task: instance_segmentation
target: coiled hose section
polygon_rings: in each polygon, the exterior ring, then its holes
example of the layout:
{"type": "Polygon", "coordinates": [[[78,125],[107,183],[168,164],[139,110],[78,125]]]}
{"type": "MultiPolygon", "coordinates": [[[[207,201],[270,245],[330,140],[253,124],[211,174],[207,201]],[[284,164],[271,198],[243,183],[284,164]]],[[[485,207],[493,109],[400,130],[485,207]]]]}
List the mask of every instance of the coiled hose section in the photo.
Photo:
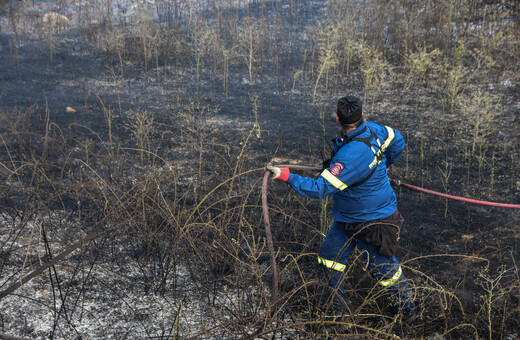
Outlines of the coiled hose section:
{"type": "MultiPolygon", "coordinates": [[[[270,223],[267,200],[267,190],[268,180],[271,174],[269,171],[265,171],[263,179],[261,192],[262,194],[262,204],[264,220],[266,235],[267,242],[270,255],[270,260],[272,269],[273,281],[272,301],[271,308],[277,303],[278,299],[279,292],[278,288],[279,284],[278,275],[276,264],[276,257],[273,242],[270,223]]],[[[283,165],[275,165],[278,167],[287,167],[292,170],[314,171],[318,171],[323,170],[319,167],[315,167],[298,165],[281,164],[283,165]]]]}

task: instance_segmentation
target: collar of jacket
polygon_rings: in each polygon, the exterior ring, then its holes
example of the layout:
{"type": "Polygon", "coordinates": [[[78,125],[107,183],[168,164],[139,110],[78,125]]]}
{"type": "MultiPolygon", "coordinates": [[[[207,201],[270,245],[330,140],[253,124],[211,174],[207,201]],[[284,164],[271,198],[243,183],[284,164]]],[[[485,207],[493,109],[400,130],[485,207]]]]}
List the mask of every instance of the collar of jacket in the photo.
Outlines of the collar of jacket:
{"type": "Polygon", "coordinates": [[[336,138],[331,139],[333,146],[334,153],[336,153],[341,146],[343,145],[343,141],[347,138],[352,136],[358,133],[366,127],[366,123],[367,122],[363,123],[356,129],[351,131],[342,137],[336,138]]]}

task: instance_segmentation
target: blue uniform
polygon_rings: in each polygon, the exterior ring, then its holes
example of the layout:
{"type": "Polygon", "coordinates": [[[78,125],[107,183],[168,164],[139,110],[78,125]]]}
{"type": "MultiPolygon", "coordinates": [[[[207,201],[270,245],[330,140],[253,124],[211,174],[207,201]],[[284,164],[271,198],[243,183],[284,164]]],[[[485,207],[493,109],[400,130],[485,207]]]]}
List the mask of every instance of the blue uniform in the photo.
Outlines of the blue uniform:
{"type": "Polygon", "coordinates": [[[350,223],[370,221],[387,217],[394,213],[397,207],[395,194],[389,182],[386,169],[396,161],[404,148],[404,137],[397,131],[374,122],[368,122],[363,124],[357,129],[343,137],[332,140],[335,154],[329,168],[323,171],[318,179],[304,177],[291,173],[287,183],[300,194],[307,197],[320,199],[326,196],[332,195],[334,199],[334,204],[331,215],[337,221],[350,223]],[[381,145],[380,147],[375,138],[370,142],[376,152],[382,151],[383,157],[379,164],[374,164],[375,156],[373,151],[363,142],[355,141],[349,143],[338,149],[344,139],[361,131],[367,127],[366,131],[357,137],[370,137],[372,131],[377,135],[381,145]],[[349,186],[369,176],[373,167],[377,167],[373,175],[362,185],[348,189],[349,186]]]}
{"type": "Polygon", "coordinates": [[[394,308],[402,308],[407,314],[415,308],[411,298],[411,290],[405,279],[400,265],[395,256],[382,255],[378,248],[345,232],[340,222],[349,223],[360,223],[384,219],[398,213],[397,208],[396,196],[388,180],[387,168],[396,162],[404,148],[404,139],[398,131],[374,122],[365,122],[342,138],[332,139],[334,150],[330,166],[316,179],[301,176],[291,173],[287,182],[295,191],[306,197],[319,199],[332,195],[334,199],[331,215],[335,220],[322,244],[318,253],[318,261],[323,265],[334,299],[339,301],[340,309],[347,298],[343,289],[343,275],[350,252],[357,246],[361,249],[372,275],[393,295],[395,303],[394,308]],[[344,145],[345,140],[353,136],[357,138],[344,145]]]}

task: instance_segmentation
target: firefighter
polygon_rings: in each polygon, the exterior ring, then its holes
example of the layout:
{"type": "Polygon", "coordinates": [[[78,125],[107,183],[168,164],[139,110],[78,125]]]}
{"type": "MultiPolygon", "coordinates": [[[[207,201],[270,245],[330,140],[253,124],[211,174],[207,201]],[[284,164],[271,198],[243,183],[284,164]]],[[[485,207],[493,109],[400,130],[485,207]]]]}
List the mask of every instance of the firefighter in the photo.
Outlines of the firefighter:
{"type": "Polygon", "coordinates": [[[297,175],[290,172],[289,168],[281,168],[268,164],[266,169],[273,173],[273,178],[287,183],[294,190],[305,197],[319,199],[332,195],[334,202],[331,214],[334,220],[319,250],[317,259],[323,270],[326,287],[320,294],[321,306],[328,306],[337,312],[344,313],[349,311],[347,303],[348,298],[343,288],[344,274],[347,267],[347,259],[356,246],[360,249],[368,268],[372,275],[389,294],[391,302],[387,312],[392,315],[399,313],[409,315],[413,313],[415,306],[410,286],[405,280],[405,276],[399,263],[395,256],[400,232],[404,220],[397,208],[396,196],[389,182],[387,171],[390,166],[396,162],[404,148],[404,139],[400,133],[392,128],[373,122],[365,122],[360,99],[354,96],[347,96],[337,100],[336,119],[343,136],[332,140],[333,147],[332,156],[317,179],[297,175]]]}

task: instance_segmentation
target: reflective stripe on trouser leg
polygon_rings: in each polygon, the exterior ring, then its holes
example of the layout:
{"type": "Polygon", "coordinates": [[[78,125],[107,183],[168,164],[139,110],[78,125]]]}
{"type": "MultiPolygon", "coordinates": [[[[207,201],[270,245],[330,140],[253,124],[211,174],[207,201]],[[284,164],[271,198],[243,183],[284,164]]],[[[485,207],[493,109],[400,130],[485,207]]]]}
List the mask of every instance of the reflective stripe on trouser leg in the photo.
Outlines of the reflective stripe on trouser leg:
{"type": "Polygon", "coordinates": [[[320,247],[318,254],[318,262],[326,267],[326,268],[342,272],[346,269],[347,260],[351,252],[355,247],[357,242],[346,234],[338,223],[334,222],[330,228],[323,242],[320,247]]]}
{"type": "Polygon", "coordinates": [[[331,269],[336,270],[334,271],[344,272],[344,271],[346,267],[345,265],[335,261],[327,260],[319,256],[318,257],[318,262],[328,268],[331,269]]]}
{"type": "Polygon", "coordinates": [[[347,308],[346,304],[347,298],[343,288],[344,278],[347,260],[351,252],[356,247],[356,241],[351,239],[343,230],[340,225],[334,222],[330,228],[318,252],[318,261],[323,267],[323,281],[328,287],[322,290],[320,304],[325,305],[325,307],[339,310],[347,308]]]}
{"type": "Polygon", "coordinates": [[[388,287],[394,284],[395,284],[402,274],[402,270],[400,265],[398,268],[398,269],[394,275],[389,279],[385,280],[382,280],[378,283],[384,287],[388,287]]]}
{"type": "Polygon", "coordinates": [[[395,299],[406,300],[410,299],[412,296],[411,288],[405,280],[405,276],[399,263],[395,256],[388,256],[382,255],[375,249],[373,249],[362,240],[358,240],[358,247],[366,254],[365,258],[368,262],[368,267],[370,270],[372,275],[378,280],[380,285],[386,288],[389,293],[394,296],[395,299]]]}

